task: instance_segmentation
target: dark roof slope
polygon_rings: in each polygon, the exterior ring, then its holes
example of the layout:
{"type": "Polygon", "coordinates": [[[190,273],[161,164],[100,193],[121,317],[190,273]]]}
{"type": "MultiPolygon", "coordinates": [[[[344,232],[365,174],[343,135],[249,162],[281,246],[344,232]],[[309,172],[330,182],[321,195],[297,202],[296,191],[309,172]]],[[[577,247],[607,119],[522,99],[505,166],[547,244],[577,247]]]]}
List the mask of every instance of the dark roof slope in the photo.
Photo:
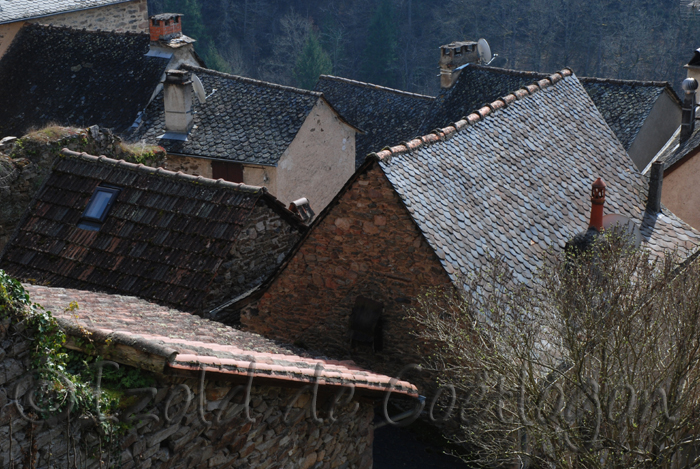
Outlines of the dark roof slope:
{"type": "Polygon", "coordinates": [[[353,125],[365,133],[356,135],[356,167],[360,166],[368,153],[416,136],[426,113],[434,98],[429,96],[421,95],[338,77],[321,75],[315,89],[322,93],[335,109],[353,125]]]}
{"type": "MultiPolygon", "coordinates": [[[[82,339],[86,331],[91,333],[92,354],[97,352],[106,341],[135,349],[129,356],[138,361],[138,351],[148,351],[150,357],[154,355],[163,358],[162,362],[168,373],[201,373],[201,369],[206,369],[207,373],[229,378],[246,376],[251,362],[255,362],[254,379],[257,384],[263,383],[285,387],[303,383],[313,383],[315,372],[321,386],[335,388],[342,386],[355,386],[359,392],[380,395],[390,389],[396,393],[417,397],[417,388],[406,381],[394,380],[361,368],[351,361],[337,361],[315,356],[303,349],[269,340],[259,335],[242,331],[181,311],[154,304],[134,297],[34,285],[24,285],[32,300],[51,310],[68,336],[82,339]],[[80,307],[78,314],[66,310],[73,301],[80,307]],[[320,370],[316,371],[317,364],[323,365],[320,370]]],[[[72,345],[79,345],[80,341],[74,341],[72,345]]],[[[139,363],[126,363],[133,366],[139,363]]]]}
{"type": "Polygon", "coordinates": [[[590,209],[590,186],[597,177],[602,177],[608,186],[605,213],[617,213],[630,217],[639,227],[645,244],[654,252],[677,247],[686,255],[700,244],[700,234],[668,211],[652,216],[645,212],[647,181],[636,169],[578,80],[568,69],[490,104],[449,127],[442,129],[441,136],[431,134],[378,153],[379,164],[445,268],[455,281],[487,263],[491,255],[502,256],[520,280],[530,279],[541,264],[544,252],[550,246],[560,249],[575,235],[587,228],[590,209]]]}
{"type": "Polygon", "coordinates": [[[680,127],[666,145],[659,153],[654,161],[664,162],[664,171],[676,165],[681,164],[683,161],[695,154],[700,147],[700,124],[696,121],[694,130],[690,138],[681,144],[680,141],[680,127]]]}
{"type": "Polygon", "coordinates": [[[22,279],[47,285],[104,291],[133,295],[194,310],[200,307],[219,268],[234,245],[238,235],[257,203],[266,203],[293,224],[300,227],[302,223],[263,188],[192,176],[101,157],[78,154],[64,150],[22,221],[0,260],[0,265],[12,275],[22,279]],[[76,226],[94,190],[98,185],[109,185],[122,189],[99,231],[84,230],[76,226]]]}
{"type": "Polygon", "coordinates": [[[144,109],[158,84],[169,59],[145,56],[149,48],[149,36],[143,34],[84,31],[31,24],[23,27],[0,62],[0,81],[2,88],[0,95],[0,137],[9,135],[22,136],[30,128],[52,123],[84,127],[97,124],[121,132],[129,128],[140,111],[144,109]]]}
{"type": "Polygon", "coordinates": [[[680,104],[676,95],[669,83],[665,82],[618,80],[583,77],[580,81],[607,123],[615,133],[625,149],[629,149],[657,101],[660,95],[666,91],[680,104]]]}
{"type": "Polygon", "coordinates": [[[171,153],[265,165],[276,165],[283,153],[292,142],[310,112],[321,97],[321,93],[298,89],[227,74],[193,66],[183,65],[182,69],[193,72],[201,79],[207,96],[206,103],[202,104],[193,97],[194,126],[188,135],[187,141],[168,140],[156,138],[165,134],[163,92],[159,94],[148,107],[140,127],[131,135],[132,139],[160,145],[171,153]]]}
{"type": "Polygon", "coordinates": [[[60,14],[128,2],[134,0],[0,0],[0,24],[60,14]]]}
{"type": "MultiPolygon", "coordinates": [[[[455,122],[477,109],[538,79],[545,78],[546,74],[485,66],[474,64],[464,65],[456,82],[451,88],[442,89],[430,107],[420,127],[418,135],[425,134],[455,122]]],[[[395,144],[399,142],[391,142],[395,144]]]]}

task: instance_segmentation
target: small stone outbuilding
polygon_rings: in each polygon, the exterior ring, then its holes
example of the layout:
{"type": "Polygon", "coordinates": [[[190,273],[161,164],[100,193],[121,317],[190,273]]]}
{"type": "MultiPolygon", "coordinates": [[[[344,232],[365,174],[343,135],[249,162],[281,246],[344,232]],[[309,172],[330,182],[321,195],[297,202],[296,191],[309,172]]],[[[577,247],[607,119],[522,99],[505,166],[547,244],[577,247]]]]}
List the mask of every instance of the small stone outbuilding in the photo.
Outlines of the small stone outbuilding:
{"type": "MultiPolygon", "coordinates": [[[[239,468],[262,467],[367,469],[372,466],[374,408],[389,391],[396,400],[417,397],[415,385],[363,370],[351,363],[319,358],[292,346],[279,343],[133,297],[42,286],[25,285],[31,299],[53,312],[67,337],[66,348],[140,370],[141,380],[149,379],[149,388],[107,390],[141,404],[134,407],[122,406],[113,417],[126,426],[115,447],[102,444],[95,423],[70,414],[56,423],[29,421],[26,417],[33,372],[29,367],[31,338],[18,322],[5,319],[0,324],[0,467],[63,467],[73,464],[79,467],[162,468],[239,468]]],[[[105,373],[115,367],[104,365],[105,373]]]]}

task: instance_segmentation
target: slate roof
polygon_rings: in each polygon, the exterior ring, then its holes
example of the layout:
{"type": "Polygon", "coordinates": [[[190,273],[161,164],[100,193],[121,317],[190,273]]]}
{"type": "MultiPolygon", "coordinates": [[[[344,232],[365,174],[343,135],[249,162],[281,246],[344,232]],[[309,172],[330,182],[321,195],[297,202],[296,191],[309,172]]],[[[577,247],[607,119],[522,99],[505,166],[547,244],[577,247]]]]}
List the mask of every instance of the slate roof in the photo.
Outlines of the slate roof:
{"type": "Polygon", "coordinates": [[[0,266],[13,276],[33,283],[132,295],[192,310],[200,308],[212,282],[256,204],[265,203],[298,229],[305,229],[299,220],[263,188],[192,176],[101,157],[96,157],[64,150],[24,217],[0,258],[0,266]],[[121,191],[99,231],[84,230],[76,226],[94,190],[98,185],[118,187],[121,191]]]}
{"type": "Polygon", "coordinates": [[[481,108],[453,125],[442,129],[439,135],[431,134],[378,153],[379,165],[454,281],[487,264],[490,255],[502,256],[521,281],[529,280],[541,264],[544,251],[550,246],[560,249],[574,236],[587,228],[590,211],[590,186],[597,177],[602,177],[607,186],[605,213],[617,213],[631,217],[640,228],[644,244],[656,253],[667,248],[679,248],[681,255],[687,255],[700,244],[700,234],[664,208],[662,213],[652,216],[644,211],[648,180],[640,175],[578,80],[570,70],[564,70],[481,108]]]}
{"type": "MultiPolygon", "coordinates": [[[[475,64],[466,64],[462,69],[455,84],[450,88],[442,89],[431,105],[424,118],[415,136],[429,133],[457,121],[477,109],[538,79],[542,79],[548,75],[540,73],[506,69],[475,64]]],[[[394,145],[399,142],[389,142],[394,145]]]]}
{"type": "Polygon", "coordinates": [[[668,82],[618,80],[583,77],[579,80],[608,124],[615,133],[625,149],[629,150],[656,102],[664,92],[669,93],[672,98],[680,104],[679,99],[668,82]]]}
{"type": "Polygon", "coordinates": [[[397,393],[417,397],[417,388],[404,380],[390,385],[390,378],[359,368],[351,361],[337,361],[322,357],[293,346],[266,339],[259,335],[242,331],[178,310],[165,307],[133,297],[77,290],[25,284],[32,301],[40,304],[52,312],[69,336],[86,330],[93,333],[93,339],[103,342],[107,340],[162,356],[165,363],[166,373],[190,372],[200,374],[203,367],[209,376],[213,374],[246,376],[251,360],[256,362],[254,376],[268,383],[272,381],[281,386],[312,382],[317,364],[323,365],[318,381],[321,386],[353,385],[362,393],[385,393],[388,387],[397,393]],[[78,311],[65,311],[72,301],[79,303],[78,311]]]}
{"type": "Polygon", "coordinates": [[[23,136],[30,127],[40,127],[49,123],[82,127],[98,125],[122,132],[130,127],[140,111],[144,109],[160,81],[169,59],[145,56],[149,49],[149,35],[143,34],[86,31],[30,24],[23,27],[0,62],[0,81],[2,88],[0,95],[0,136],[23,136]]]}
{"type": "Polygon", "coordinates": [[[356,167],[359,167],[370,152],[379,150],[387,145],[397,143],[416,136],[427,111],[434,98],[343,78],[325,75],[321,75],[315,89],[323,94],[336,110],[352,124],[365,133],[356,135],[356,167]]]}
{"type": "Polygon", "coordinates": [[[170,153],[255,164],[275,166],[284,152],[292,142],[308,115],[321,97],[321,93],[298,89],[227,74],[193,66],[182,65],[181,69],[195,73],[202,81],[207,97],[206,104],[201,104],[193,96],[194,126],[185,142],[157,138],[165,133],[163,93],[159,94],[148,107],[143,117],[143,123],[130,137],[134,140],[144,140],[149,143],[161,145],[170,153]]]}
{"type": "Polygon", "coordinates": [[[695,154],[700,147],[700,123],[696,119],[695,128],[692,135],[684,142],[680,145],[680,127],[672,137],[651,162],[658,161],[664,163],[664,171],[672,167],[682,163],[686,158],[695,154]]]}
{"type": "Polygon", "coordinates": [[[0,0],[0,24],[66,13],[122,3],[133,1],[134,0],[0,0]]]}

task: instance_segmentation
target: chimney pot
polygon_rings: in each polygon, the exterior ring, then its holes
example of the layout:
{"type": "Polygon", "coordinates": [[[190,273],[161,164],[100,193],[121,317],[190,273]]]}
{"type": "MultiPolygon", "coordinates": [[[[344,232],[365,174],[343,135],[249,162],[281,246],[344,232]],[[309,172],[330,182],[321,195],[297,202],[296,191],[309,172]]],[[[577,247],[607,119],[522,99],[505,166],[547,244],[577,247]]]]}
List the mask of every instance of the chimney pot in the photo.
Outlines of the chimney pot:
{"type": "Polygon", "coordinates": [[[651,167],[648,192],[648,197],[646,207],[647,212],[653,215],[659,213],[661,210],[661,204],[662,188],[664,165],[662,162],[654,162],[651,167]]]}
{"type": "Polygon", "coordinates": [[[606,186],[602,179],[598,178],[592,185],[591,198],[591,213],[590,217],[589,228],[594,228],[600,232],[603,228],[603,215],[606,192],[606,186]]]}

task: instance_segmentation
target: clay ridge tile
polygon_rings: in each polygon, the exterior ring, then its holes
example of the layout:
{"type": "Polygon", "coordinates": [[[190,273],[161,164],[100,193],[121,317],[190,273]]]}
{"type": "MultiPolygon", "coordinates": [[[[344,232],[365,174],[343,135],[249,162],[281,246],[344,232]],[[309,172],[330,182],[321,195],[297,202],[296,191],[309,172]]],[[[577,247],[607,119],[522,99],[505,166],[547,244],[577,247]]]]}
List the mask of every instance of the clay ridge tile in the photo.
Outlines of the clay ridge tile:
{"type": "MultiPolygon", "coordinates": [[[[437,131],[442,137],[440,140],[449,138],[459,130],[467,126],[480,121],[506,107],[506,103],[515,99],[521,99],[549,86],[553,86],[563,78],[573,75],[572,69],[567,68],[554,74],[547,80],[542,80],[541,83],[536,83],[529,85],[523,89],[514,92],[489,104],[484,106],[477,111],[446,127],[434,131],[432,135],[435,135],[437,131]]],[[[392,155],[406,153],[436,142],[436,139],[429,134],[424,136],[414,139],[404,144],[388,148],[376,153],[371,153],[370,156],[379,160],[390,159],[392,155]]]]}

